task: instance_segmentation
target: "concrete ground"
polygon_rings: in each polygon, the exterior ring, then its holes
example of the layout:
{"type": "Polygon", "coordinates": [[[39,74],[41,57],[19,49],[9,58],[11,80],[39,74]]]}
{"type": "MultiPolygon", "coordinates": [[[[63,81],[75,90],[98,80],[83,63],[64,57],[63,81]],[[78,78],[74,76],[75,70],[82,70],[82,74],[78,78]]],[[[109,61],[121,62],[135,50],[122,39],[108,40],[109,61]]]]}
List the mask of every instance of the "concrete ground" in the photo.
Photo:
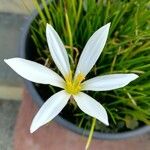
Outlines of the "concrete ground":
{"type": "Polygon", "coordinates": [[[21,28],[26,20],[26,18],[32,13],[30,13],[33,9],[33,5],[31,0],[0,0],[0,150],[12,150],[12,139],[13,131],[18,111],[21,101],[20,102],[22,93],[23,85],[22,79],[15,73],[5,64],[3,60],[6,58],[9,58],[18,56],[18,54],[19,48],[18,50],[19,41],[21,33],[21,28]]]}
{"type": "Polygon", "coordinates": [[[20,101],[18,101],[0,100],[0,150],[12,150],[12,145],[13,147],[12,140],[13,142],[12,138],[14,129],[14,127],[16,120],[17,115],[19,106],[20,106],[20,101]]]}
{"type": "MultiPolygon", "coordinates": [[[[23,1],[17,0],[11,0],[13,1],[7,0],[0,0],[0,86],[4,85],[4,86],[8,85],[9,86],[13,86],[17,87],[22,85],[22,82],[19,76],[15,73],[5,64],[3,60],[6,58],[9,58],[18,56],[19,52],[19,42],[21,35],[21,29],[27,18],[30,14],[27,15],[28,10],[25,11],[21,6],[23,5],[23,1]]],[[[28,0],[25,2],[27,3],[28,1],[28,0]]]]}
{"type": "Polygon", "coordinates": [[[20,33],[20,28],[22,25],[24,21],[24,16],[20,15],[20,14],[0,13],[0,150],[12,150],[12,139],[13,131],[20,101],[15,101],[17,100],[21,100],[22,82],[22,80],[4,63],[3,59],[12,57],[17,56],[18,50],[18,45],[20,33]]]}

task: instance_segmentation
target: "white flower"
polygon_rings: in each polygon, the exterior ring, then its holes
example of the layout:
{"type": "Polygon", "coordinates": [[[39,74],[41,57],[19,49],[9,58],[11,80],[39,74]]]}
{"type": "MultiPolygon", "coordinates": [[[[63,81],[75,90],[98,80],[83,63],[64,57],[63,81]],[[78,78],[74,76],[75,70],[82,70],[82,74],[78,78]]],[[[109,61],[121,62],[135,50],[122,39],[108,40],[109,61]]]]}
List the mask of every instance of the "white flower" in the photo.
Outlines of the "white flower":
{"type": "Polygon", "coordinates": [[[47,24],[46,31],[47,40],[51,55],[56,65],[60,71],[63,76],[63,78],[56,73],[50,69],[38,63],[20,58],[13,58],[4,60],[10,67],[20,75],[25,78],[33,82],[45,84],[49,84],[64,89],[59,92],[53,95],[45,102],[36,115],[33,120],[31,125],[30,132],[32,133],[40,127],[47,123],[60,113],[60,112],[65,106],[69,100],[72,95],[77,104],[80,109],[87,114],[97,119],[107,125],[109,126],[107,113],[104,107],[94,99],[81,91],[87,90],[92,91],[106,91],[115,89],[120,88],[126,86],[130,82],[134,80],[138,77],[136,74],[116,74],[100,76],[93,78],[83,82],[83,81],[96,62],[100,55],[105,45],[110,27],[110,23],[109,23],[97,30],[90,38],[85,46],[81,55],[75,72],[74,77],[70,67],[68,56],[64,46],[59,36],[56,32],[51,25],[47,24]]]}

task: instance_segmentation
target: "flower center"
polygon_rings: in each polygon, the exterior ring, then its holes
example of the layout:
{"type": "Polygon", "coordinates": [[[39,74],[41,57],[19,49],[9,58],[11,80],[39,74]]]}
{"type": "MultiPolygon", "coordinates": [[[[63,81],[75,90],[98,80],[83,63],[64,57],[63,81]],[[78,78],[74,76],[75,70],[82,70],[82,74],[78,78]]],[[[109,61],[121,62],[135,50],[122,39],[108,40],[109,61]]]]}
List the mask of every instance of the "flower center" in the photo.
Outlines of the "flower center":
{"type": "Polygon", "coordinates": [[[85,79],[83,74],[81,73],[79,73],[73,80],[72,76],[72,72],[70,72],[68,76],[65,77],[66,82],[65,89],[69,94],[74,94],[72,95],[78,94],[81,90],[82,89],[81,82],[85,79]]]}

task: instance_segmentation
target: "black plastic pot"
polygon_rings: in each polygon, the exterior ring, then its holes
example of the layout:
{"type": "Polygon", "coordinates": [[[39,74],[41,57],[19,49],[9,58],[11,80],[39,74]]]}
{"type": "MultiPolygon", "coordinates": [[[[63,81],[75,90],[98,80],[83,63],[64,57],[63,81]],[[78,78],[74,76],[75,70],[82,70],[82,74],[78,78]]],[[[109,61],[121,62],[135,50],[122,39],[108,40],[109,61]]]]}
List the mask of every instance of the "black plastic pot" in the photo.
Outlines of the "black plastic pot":
{"type": "MultiPolygon", "coordinates": [[[[106,133],[94,132],[93,137],[97,139],[117,140],[124,139],[131,137],[137,136],[145,133],[149,131],[150,131],[150,126],[144,126],[137,129],[130,131],[123,132],[119,133],[106,133]]],[[[29,42],[29,32],[30,26],[32,22],[38,14],[36,11],[35,11],[31,17],[27,19],[27,20],[23,28],[22,29],[21,35],[20,48],[19,46],[20,52],[20,56],[23,58],[27,59],[30,57],[28,57],[31,46],[31,45],[29,42]]],[[[89,135],[89,131],[85,131],[81,128],[78,127],[72,123],[64,119],[58,115],[54,120],[58,123],[65,127],[66,128],[81,135],[85,134],[84,135],[86,136],[89,135]]],[[[39,94],[35,88],[32,82],[25,80],[25,84],[35,103],[40,107],[41,107],[44,102],[44,101],[39,94]]]]}

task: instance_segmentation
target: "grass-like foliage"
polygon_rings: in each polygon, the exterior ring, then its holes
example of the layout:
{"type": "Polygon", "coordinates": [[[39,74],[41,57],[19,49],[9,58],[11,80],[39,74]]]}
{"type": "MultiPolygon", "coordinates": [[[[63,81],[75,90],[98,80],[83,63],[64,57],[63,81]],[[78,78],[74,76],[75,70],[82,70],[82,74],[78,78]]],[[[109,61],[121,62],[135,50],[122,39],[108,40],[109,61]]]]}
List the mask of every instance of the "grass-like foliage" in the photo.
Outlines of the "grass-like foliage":
{"type": "MultiPolygon", "coordinates": [[[[32,23],[31,30],[31,36],[36,48],[38,55],[37,61],[39,60],[49,67],[53,68],[57,71],[52,62],[48,49],[45,33],[46,23],[51,23],[65,44],[73,69],[75,68],[79,57],[85,44],[93,32],[105,24],[111,21],[111,26],[107,43],[98,61],[88,76],[88,78],[100,75],[114,73],[135,73],[140,76],[137,80],[131,83],[127,86],[123,88],[107,92],[89,92],[90,95],[101,103],[107,110],[109,117],[110,126],[107,127],[99,122],[100,121],[95,122],[95,130],[103,132],[116,132],[134,129],[145,124],[150,126],[150,85],[149,81],[150,77],[150,4],[149,0],[68,0],[50,1],[46,4],[45,0],[39,1],[43,4],[43,9],[40,8],[39,3],[35,0],[33,1],[39,13],[39,17],[32,23]]],[[[91,129],[92,118],[82,112],[77,108],[73,109],[65,108],[72,111],[69,113],[74,117],[73,122],[79,126],[87,129],[91,129]]],[[[49,90],[55,92],[55,88],[50,87],[49,90]]],[[[72,107],[70,103],[67,107],[72,107]]],[[[63,116],[67,118],[67,114],[63,116]]]]}

